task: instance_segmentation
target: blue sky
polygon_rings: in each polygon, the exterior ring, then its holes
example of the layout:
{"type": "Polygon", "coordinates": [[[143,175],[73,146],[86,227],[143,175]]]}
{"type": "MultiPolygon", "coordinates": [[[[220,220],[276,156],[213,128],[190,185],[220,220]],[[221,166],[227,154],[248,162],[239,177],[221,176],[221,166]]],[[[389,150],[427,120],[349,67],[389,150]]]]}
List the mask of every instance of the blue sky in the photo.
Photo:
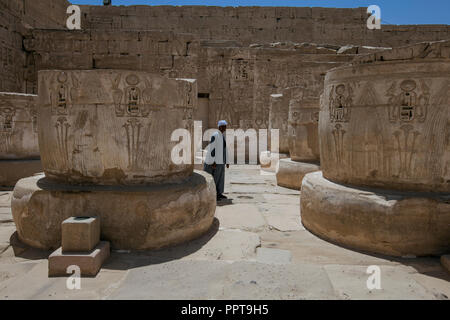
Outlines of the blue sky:
{"type": "MultiPolygon", "coordinates": [[[[341,8],[362,7],[367,7],[373,4],[380,6],[382,22],[390,24],[450,24],[450,0],[372,0],[368,1],[364,0],[112,0],[113,5],[203,5],[226,6],[291,6],[300,7],[304,6],[309,7],[337,7],[341,8]]],[[[68,0],[74,4],[85,4],[102,5],[104,0],[68,0]]]]}

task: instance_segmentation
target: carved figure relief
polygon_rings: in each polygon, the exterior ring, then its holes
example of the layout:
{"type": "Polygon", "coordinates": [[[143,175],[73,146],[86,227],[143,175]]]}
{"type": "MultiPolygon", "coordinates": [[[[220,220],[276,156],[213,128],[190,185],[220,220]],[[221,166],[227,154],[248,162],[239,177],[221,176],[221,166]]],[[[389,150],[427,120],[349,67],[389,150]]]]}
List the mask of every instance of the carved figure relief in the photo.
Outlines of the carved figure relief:
{"type": "Polygon", "coordinates": [[[125,89],[126,103],[126,111],[128,115],[133,116],[138,116],[140,112],[139,106],[141,102],[141,94],[140,89],[136,86],[138,85],[140,81],[138,77],[137,76],[133,74],[126,77],[126,81],[129,86],[125,89]]]}
{"type": "Polygon", "coordinates": [[[78,94],[79,83],[77,78],[72,73],[72,86],[70,83],[67,73],[63,71],[56,76],[57,84],[56,86],[50,94],[52,105],[52,114],[57,116],[62,115],[68,115],[68,109],[71,102],[75,99],[78,94]]]}
{"type": "Polygon", "coordinates": [[[397,83],[393,82],[387,93],[389,106],[389,120],[394,123],[398,122],[402,123],[413,122],[413,121],[424,122],[426,118],[427,114],[430,97],[430,89],[422,79],[421,84],[421,88],[419,89],[415,80],[405,80],[400,83],[399,89],[397,89],[397,83]]]}
{"type": "Polygon", "coordinates": [[[341,124],[336,124],[334,129],[332,131],[334,142],[334,148],[336,159],[338,165],[342,165],[343,164],[344,152],[344,136],[346,132],[345,129],[344,131],[341,124]]]}
{"type": "Polygon", "coordinates": [[[68,148],[68,137],[69,129],[71,126],[68,122],[65,116],[59,116],[55,125],[56,133],[57,137],[57,141],[58,153],[59,151],[61,157],[66,163],[67,165],[69,157],[68,148]]]}
{"type": "Polygon", "coordinates": [[[351,108],[353,101],[353,90],[350,84],[340,84],[336,86],[332,86],[330,93],[329,106],[330,118],[331,122],[348,122],[350,119],[351,108]]]}
{"type": "Polygon", "coordinates": [[[11,138],[13,134],[14,128],[14,122],[15,110],[11,107],[6,106],[4,107],[0,107],[0,130],[1,146],[0,150],[7,153],[11,145],[11,138]]]}
{"type": "Polygon", "coordinates": [[[38,133],[37,128],[37,113],[36,106],[34,105],[28,105],[27,108],[29,115],[31,119],[32,125],[32,129],[33,133],[38,133]]]}
{"type": "Polygon", "coordinates": [[[139,119],[135,118],[129,118],[123,126],[125,129],[127,137],[127,147],[128,157],[129,169],[134,170],[139,170],[138,161],[138,154],[140,146],[140,136],[142,125],[139,119]]]}
{"type": "Polygon", "coordinates": [[[62,115],[67,115],[67,106],[69,97],[67,85],[67,75],[64,71],[57,76],[58,86],[57,84],[56,95],[56,100],[53,109],[53,114],[62,115]]]}
{"type": "Polygon", "coordinates": [[[147,117],[150,113],[148,105],[151,103],[151,84],[149,80],[145,81],[146,85],[145,89],[141,91],[140,85],[141,81],[137,75],[131,74],[126,77],[125,80],[127,86],[123,89],[120,88],[121,82],[121,75],[119,74],[114,78],[112,80],[112,93],[115,109],[116,116],[121,117],[147,117]]]}
{"type": "Polygon", "coordinates": [[[238,81],[248,81],[252,79],[251,74],[252,72],[251,67],[249,61],[241,59],[234,59],[232,65],[232,76],[233,80],[238,81]]]}
{"type": "MultiPolygon", "coordinates": [[[[127,139],[128,167],[132,170],[140,170],[138,163],[138,154],[140,149],[142,128],[151,122],[142,123],[144,122],[138,118],[147,118],[150,113],[150,105],[152,101],[152,82],[148,79],[141,80],[136,74],[131,74],[125,77],[125,88],[122,89],[121,82],[122,79],[119,73],[112,81],[112,92],[116,117],[125,117],[126,119],[123,125],[127,139]]],[[[186,117],[192,117],[192,115],[186,114],[186,117]]]]}

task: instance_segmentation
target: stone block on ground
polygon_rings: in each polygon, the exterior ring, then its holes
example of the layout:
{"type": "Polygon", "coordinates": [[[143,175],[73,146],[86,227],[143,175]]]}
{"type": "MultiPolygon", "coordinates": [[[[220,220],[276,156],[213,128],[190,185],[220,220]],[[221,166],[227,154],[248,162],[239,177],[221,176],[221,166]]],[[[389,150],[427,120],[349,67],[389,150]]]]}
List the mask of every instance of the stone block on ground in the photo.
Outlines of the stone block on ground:
{"type": "Polygon", "coordinates": [[[62,276],[70,276],[67,272],[67,267],[74,265],[80,267],[81,276],[96,276],[102,265],[109,256],[110,254],[110,243],[102,240],[91,252],[80,252],[66,253],[62,252],[62,248],[58,249],[49,256],[48,263],[48,273],[49,277],[62,276]]]}
{"type": "Polygon", "coordinates": [[[71,217],[62,222],[62,252],[84,252],[90,251],[100,242],[100,220],[96,217],[71,217]]]}

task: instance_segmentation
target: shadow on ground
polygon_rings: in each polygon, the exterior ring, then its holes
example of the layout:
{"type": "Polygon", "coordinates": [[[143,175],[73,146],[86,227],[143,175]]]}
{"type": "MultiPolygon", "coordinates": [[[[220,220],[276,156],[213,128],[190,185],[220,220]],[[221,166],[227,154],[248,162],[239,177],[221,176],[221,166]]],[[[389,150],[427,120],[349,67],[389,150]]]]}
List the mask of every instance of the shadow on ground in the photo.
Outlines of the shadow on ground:
{"type": "Polygon", "coordinates": [[[450,282],[450,273],[447,272],[441,264],[439,256],[433,256],[411,257],[412,258],[404,257],[399,257],[384,255],[362,250],[339,243],[323,237],[311,231],[306,227],[302,224],[307,232],[309,232],[318,238],[322,240],[340,247],[349,250],[356,252],[376,258],[387,260],[391,262],[396,262],[403,265],[407,267],[411,267],[419,273],[428,276],[443,280],[450,282]]]}
{"type": "Polygon", "coordinates": [[[229,198],[230,199],[223,199],[219,201],[217,201],[216,205],[219,207],[230,205],[234,204],[233,203],[233,199],[229,198]]]}
{"type": "Polygon", "coordinates": [[[218,219],[215,217],[211,228],[202,236],[189,242],[172,247],[157,250],[124,252],[120,250],[116,251],[112,250],[111,256],[103,266],[102,269],[109,270],[127,270],[155,264],[158,264],[180,259],[196,252],[199,250],[213,238],[218,231],[220,224],[218,219]]]}
{"type": "Polygon", "coordinates": [[[35,260],[48,259],[48,258],[51,253],[50,251],[41,250],[39,249],[33,248],[27,245],[20,241],[17,231],[15,231],[11,236],[9,242],[10,240],[10,245],[13,250],[14,254],[14,256],[30,260],[35,260]]]}

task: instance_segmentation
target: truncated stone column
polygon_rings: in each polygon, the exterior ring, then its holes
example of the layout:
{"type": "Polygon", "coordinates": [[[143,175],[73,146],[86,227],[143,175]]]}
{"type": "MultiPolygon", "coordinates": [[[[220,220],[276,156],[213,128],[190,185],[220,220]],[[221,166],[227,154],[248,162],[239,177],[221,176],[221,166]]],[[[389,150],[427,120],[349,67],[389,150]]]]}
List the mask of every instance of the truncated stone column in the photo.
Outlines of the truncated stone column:
{"type": "Polygon", "coordinates": [[[366,56],[350,65],[333,69],[327,73],[320,113],[319,131],[323,175],[318,173],[308,174],[303,181],[301,193],[301,213],[303,225],[311,231],[326,239],[358,249],[398,256],[439,254],[450,251],[450,45],[450,41],[424,44],[384,51],[366,56]]]}
{"type": "Polygon", "coordinates": [[[40,71],[39,76],[39,98],[38,111],[40,148],[45,175],[35,176],[20,180],[15,188],[12,200],[12,211],[19,237],[24,242],[32,246],[44,249],[57,249],[61,244],[61,223],[67,218],[77,216],[82,212],[87,217],[99,217],[101,222],[101,239],[110,241],[113,248],[142,250],[158,248],[190,240],[207,231],[213,222],[216,200],[214,181],[209,174],[193,171],[193,151],[190,163],[175,164],[172,160],[172,149],[180,141],[171,141],[171,134],[176,129],[184,129],[192,135],[193,129],[192,115],[197,103],[197,85],[194,79],[169,79],[142,72],[119,70],[90,70],[86,71],[40,71]]]}
{"type": "Polygon", "coordinates": [[[42,171],[39,152],[38,141],[36,102],[37,96],[17,93],[0,93],[0,186],[11,187],[20,179],[42,171]]]}
{"type": "Polygon", "coordinates": [[[319,170],[320,154],[319,150],[318,127],[319,98],[308,96],[308,90],[305,88],[298,88],[286,89],[290,91],[288,123],[288,142],[290,158],[280,160],[276,171],[277,185],[293,189],[300,190],[302,180],[305,174],[319,170]]]}

